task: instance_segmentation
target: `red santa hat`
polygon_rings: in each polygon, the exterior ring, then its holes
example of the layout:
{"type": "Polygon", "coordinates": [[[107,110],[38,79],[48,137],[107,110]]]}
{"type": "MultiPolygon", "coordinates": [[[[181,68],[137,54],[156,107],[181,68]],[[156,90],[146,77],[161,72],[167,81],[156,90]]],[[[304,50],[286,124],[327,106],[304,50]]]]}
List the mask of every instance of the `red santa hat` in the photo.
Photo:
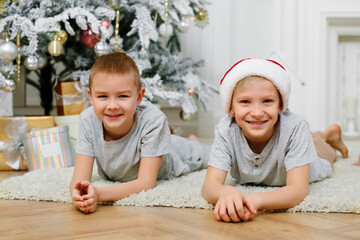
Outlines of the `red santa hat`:
{"type": "Polygon", "coordinates": [[[259,76],[267,79],[271,81],[279,91],[281,95],[283,104],[282,112],[286,111],[288,107],[289,98],[291,87],[291,82],[289,77],[284,67],[276,61],[268,59],[260,59],[246,58],[239,61],[235,64],[226,72],[224,76],[220,82],[220,95],[223,106],[226,113],[229,114],[234,89],[237,83],[247,77],[254,76],[259,76]]]}

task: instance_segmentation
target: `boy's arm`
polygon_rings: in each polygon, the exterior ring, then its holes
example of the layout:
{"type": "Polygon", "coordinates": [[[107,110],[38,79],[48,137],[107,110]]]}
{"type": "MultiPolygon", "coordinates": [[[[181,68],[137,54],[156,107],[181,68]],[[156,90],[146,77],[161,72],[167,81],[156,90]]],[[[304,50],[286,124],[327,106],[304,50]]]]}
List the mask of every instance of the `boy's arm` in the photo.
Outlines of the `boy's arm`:
{"type": "Polygon", "coordinates": [[[310,170],[310,164],[308,164],[303,166],[295,168],[287,172],[286,186],[280,188],[270,192],[261,192],[249,194],[253,201],[257,209],[265,209],[269,210],[274,209],[281,209],[290,208],[295,206],[302,202],[308,193],[309,182],[310,170]]]}
{"type": "Polygon", "coordinates": [[[71,198],[72,198],[73,204],[76,208],[84,212],[91,212],[95,211],[96,207],[96,199],[88,199],[85,197],[92,193],[92,189],[89,188],[91,179],[94,160],[94,158],[88,156],[77,154],[75,163],[75,167],[73,176],[69,186],[71,198]]]}
{"type": "Polygon", "coordinates": [[[129,196],[132,194],[141,192],[141,191],[150,189],[155,187],[158,173],[161,164],[162,156],[156,157],[142,157],[140,161],[140,165],[139,169],[138,178],[134,180],[128,182],[115,185],[112,186],[96,187],[97,195],[97,201],[101,202],[104,201],[115,201],[129,196]]]}
{"type": "Polygon", "coordinates": [[[248,196],[239,190],[234,187],[230,186],[225,186],[224,184],[227,174],[228,173],[224,171],[210,166],[208,166],[207,172],[204,183],[202,187],[202,194],[205,199],[215,205],[214,213],[217,220],[222,220],[228,222],[232,221],[237,222],[250,219],[257,214],[253,204],[248,196]]]}
{"type": "Polygon", "coordinates": [[[92,172],[93,168],[94,158],[88,156],[77,154],[76,157],[74,173],[72,179],[70,183],[70,193],[72,194],[75,187],[75,184],[79,181],[91,181],[92,172]]]}

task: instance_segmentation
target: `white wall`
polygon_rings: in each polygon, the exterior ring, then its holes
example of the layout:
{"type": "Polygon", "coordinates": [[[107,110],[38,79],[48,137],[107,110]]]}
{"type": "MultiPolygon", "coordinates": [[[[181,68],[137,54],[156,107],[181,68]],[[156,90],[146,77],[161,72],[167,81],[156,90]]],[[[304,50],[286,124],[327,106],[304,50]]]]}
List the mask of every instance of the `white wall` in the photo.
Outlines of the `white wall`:
{"type": "MultiPolygon", "coordinates": [[[[329,16],[360,16],[360,1],[356,0],[246,0],[226,0],[220,1],[212,0],[212,5],[208,8],[210,23],[203,31],[193,28],[186,34],[182,36],[182,47],[186,56],[205,59],[206,66],[201,73],[201,77],[218,87],[220,80],[229,67],[238,60],[245,57],[268,57],[274,50],[292,74],[292,90],[290,100],[290,109],[304,116],[309,122],[312,130],[324,130],[331,122],[342,120],[331,106],[336,104],[340,100],[331,96],[331,91],[337,88],[329,85],[328,79],[337,67],[330,64],[328,58],[334,58],[338,56],[330,56],[327,49],[329,45],[326,41],[329,36],[329,16]]],[[[213,136],[213,130],[220,117],[224,116],[219,97],[215,97],[212,104],[213,108],[206,113],[200,113],[198,135],[205,137],[213,136]]]]}

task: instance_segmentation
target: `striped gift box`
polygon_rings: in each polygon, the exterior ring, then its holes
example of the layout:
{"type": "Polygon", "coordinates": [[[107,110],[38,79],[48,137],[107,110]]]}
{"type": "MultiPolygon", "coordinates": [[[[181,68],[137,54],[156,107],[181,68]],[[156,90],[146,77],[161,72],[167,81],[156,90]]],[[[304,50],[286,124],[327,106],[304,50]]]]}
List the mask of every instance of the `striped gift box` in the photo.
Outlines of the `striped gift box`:
{"type": "Polygon", "coordinates": [[[59,168],[73,166],[75,162],[75,159],[69,136],[69,126],[59,126],[50,128],[32,131],[24,134],[23,143],[25,152],[25,156],[28,166],[29,170],[34,170],[42,168],[59,168]]]}

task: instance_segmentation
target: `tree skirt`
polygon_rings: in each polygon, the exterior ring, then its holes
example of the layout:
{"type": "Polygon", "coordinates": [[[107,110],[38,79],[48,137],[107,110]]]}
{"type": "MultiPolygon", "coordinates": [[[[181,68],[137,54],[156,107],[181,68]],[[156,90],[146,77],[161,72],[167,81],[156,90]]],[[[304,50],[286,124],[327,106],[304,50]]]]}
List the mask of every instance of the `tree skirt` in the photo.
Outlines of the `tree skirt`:
{"type": "MultiPolygon", "coordinates": [[[[302,203],[295,207],[287,210],[289,212],[337,212],[360,213],[360,168],[351,165],[351,163],[356,162],[355,156],[348,159],[343,159],[339,158],[334,165],[334,170],[332,176],[328,178],[318,182],[310,184],[308,195],[302,203]]],[[[0,183],[0,198],[5,199],[18,199],[63,202],[70,203],[71,200],[68,188],[73,172],[73,167],[69,168],[55,169],[42,169],[30,172],[22,176],[14,177],[6,179],[0,183]]],[[[202,170],[175,179],[159,181],[154,189],[142,192],[112,203],[113,205],[151,206],[184,207],[210,209],[214,207],[201,197],[201,187],[207,170],[202,170]]],[[[245,186],[237,185],[229,176],[225,183],[234,186],[247,193],[272,190],[277,188],[271,187],[245,186]]],[[[93,174],[92,182],[96,186],[102,186],[115,184],[115,183],[103,180],[97,174],[93,174]]]]}

